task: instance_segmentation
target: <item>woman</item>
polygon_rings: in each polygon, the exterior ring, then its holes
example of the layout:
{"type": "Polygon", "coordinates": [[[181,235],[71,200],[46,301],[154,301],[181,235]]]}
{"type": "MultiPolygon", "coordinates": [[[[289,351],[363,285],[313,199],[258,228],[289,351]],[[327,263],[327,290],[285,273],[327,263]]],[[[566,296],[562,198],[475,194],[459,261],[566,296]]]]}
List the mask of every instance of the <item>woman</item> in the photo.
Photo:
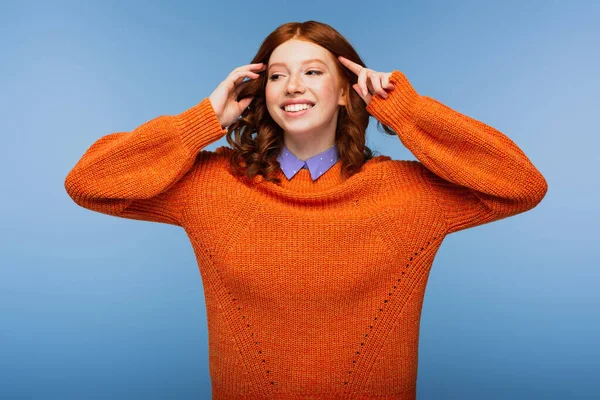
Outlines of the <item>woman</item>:
{"type": "Polygon", "coordinates": [[[207,312],[210,368],[213,398],[374,398],[416,399],[419,326],[424,291],[435,254],[448,234],[522,213],[540,204],[548,188],[544,178],[515,143],[499,131],[416,92],[402,72],[383,73],[367,68],[347,40],[327,24],[312,22],[283,24],[267,37],[251,63],[234,69],[209,97],[177,116],[159,116],[130,132],[117,132],[100,138],[85,153],[66,178],[65,189],[79,206],[118,217],[179,225],[185,229],[193,246],[204,285],[207,312]],[[419,161],[395,160],[383,155],[374,157],[364,142],[369,116],[375,117],[389,134],[395,134],[419,161]],[[221,146],[213,152],[203,149],[225,135],[231,147],[221,146]]]}

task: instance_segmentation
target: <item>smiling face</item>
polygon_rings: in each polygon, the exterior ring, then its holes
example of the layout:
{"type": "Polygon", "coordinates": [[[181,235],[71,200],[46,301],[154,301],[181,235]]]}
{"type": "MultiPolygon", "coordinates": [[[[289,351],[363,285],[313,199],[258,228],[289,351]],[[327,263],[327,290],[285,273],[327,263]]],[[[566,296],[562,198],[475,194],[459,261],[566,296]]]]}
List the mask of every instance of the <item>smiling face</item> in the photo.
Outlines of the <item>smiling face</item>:
{"type": "Polygon", "coordinates": [[[273,119],[284,131],[287,135],[291,135],[295,138],[326,136],[334,140],[339,105],[344,105],[345,101],[334,57],[328,50],[314,43],[293,39],[282,44],[275,49],[268,60],[267,79],[265,94],[267,109],[273,119]],[[284,102],[289,101],[303,100],[314,105],[311,109],[293,114],[282,109],[284,102]]]}

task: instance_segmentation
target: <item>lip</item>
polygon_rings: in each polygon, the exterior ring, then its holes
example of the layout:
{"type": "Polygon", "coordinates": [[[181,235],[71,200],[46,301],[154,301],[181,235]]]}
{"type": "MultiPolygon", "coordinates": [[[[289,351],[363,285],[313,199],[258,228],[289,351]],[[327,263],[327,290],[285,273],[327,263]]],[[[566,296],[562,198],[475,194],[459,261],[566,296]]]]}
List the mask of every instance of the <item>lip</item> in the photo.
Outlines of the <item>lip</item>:
{"type": "Polygon", "coordinates": [[[313,106],[307,109],[301,111],[295,112],[289,112],[284,110],[286,109],[282,109],[282,110],[286,116],[292,118],[299,117],[304,115],[314,108],[317,105],[313,105],[313,106]]]}

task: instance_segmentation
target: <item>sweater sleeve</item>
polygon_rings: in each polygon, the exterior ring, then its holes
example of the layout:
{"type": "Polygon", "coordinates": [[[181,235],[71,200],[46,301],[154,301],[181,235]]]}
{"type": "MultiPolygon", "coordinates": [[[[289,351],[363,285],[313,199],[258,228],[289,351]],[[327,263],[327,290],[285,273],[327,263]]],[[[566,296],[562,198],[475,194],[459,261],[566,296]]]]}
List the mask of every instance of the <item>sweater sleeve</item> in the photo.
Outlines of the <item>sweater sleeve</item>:
{"type": "Polygon", "coordinates": [[[221,126],[208,98],[204,98],[200,103],[178,115],[157,117],[139,126],[130,132],[118,132],[109,134],[100,138],[89,147],[67,176],[64,185],[69,196],[80,206],[98,212],[118,217],[156,222],[182,226],[182,217],[187,195],[192,185],[193,166],[201,149],[222,137],[227,132],[221,126]]]}
{"type": "Polygon", "coordinates": [[[389,78],[395,87],[386,100],[377,95],[372,97],[367,109],[370,114],[395,131],[404,145],[412,152],[419,161],[423,180],[434,198],[446,221],[447,234],[498,220],[524,212],[533,208],[543,199],[547,191],[547,182],[519,147],[507,136],[490,126],[460,113],[429,97],[420,95],[415,91],[404,74],[395,69],[389,78]]]}

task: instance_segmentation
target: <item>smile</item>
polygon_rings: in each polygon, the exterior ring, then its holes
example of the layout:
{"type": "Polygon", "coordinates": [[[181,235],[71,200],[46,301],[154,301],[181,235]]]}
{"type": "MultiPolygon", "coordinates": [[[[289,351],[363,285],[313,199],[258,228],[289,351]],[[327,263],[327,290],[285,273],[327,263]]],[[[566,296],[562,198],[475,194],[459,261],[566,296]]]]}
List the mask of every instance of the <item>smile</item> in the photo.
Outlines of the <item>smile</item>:
{"type": "Polygon", "coordinates": [[[315,105],[312,105],[312,106],[306,109],[298,111],[286,111],[284,108],[283,110],[285,114],[286,115],[292,117],[298,117],[304,115],[310,111],[311,109],[315,107],[315,105]]]}

